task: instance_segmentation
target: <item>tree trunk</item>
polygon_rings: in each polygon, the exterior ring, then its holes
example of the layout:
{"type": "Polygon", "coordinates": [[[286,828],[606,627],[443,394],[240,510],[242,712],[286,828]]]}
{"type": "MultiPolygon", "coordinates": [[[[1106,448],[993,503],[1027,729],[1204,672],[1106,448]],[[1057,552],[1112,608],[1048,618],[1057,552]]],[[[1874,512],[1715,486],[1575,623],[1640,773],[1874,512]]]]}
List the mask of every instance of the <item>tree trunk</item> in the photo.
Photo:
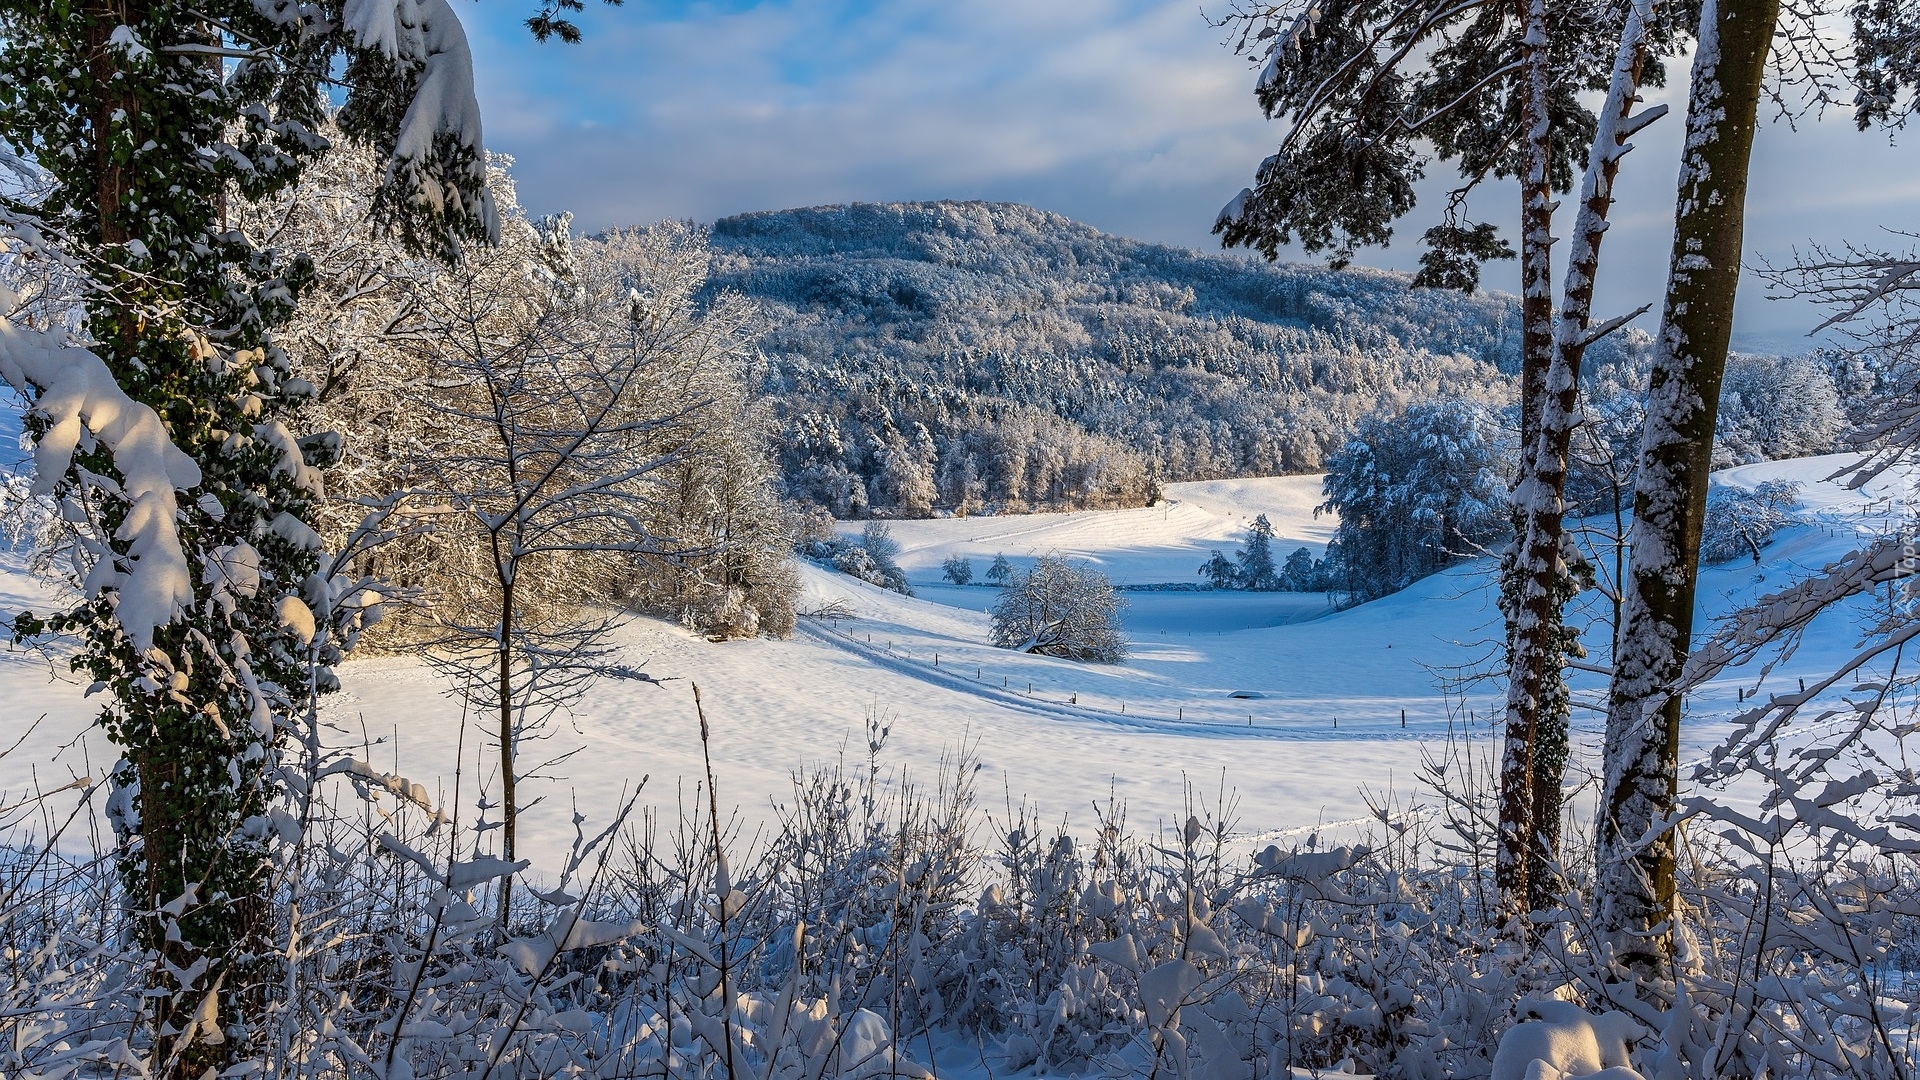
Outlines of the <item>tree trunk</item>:
{"type": "MultiPolygon", "coordinates": [[[[502,583],[497,666],[498,698],[498,728],[502,783],[501,812],[501,858],[511,865],[516,856],[516,786],[513,712],[514,698],[511,680],[512,643],[515,595],[513,573],[508,573],[502,583]]],[[[508,873],[500,878],[497,925],[503,939],[508,931],[513,877],[508,873]]]]}
{"type": "Polygon", "coordinates": [[[1627,137],[1665,112],[1664,106],[1633,117],[1641,68],[1647,52],[1646,32],[1652,5],[1643,0],[1629,11],[1583,180],[1552,353],[1536,423],[1536,440],[1525,455],[1527,474],[1523,481],[1516,598],[1510,627],[1509,730],[1530,724],[1534,735],[1525,878],[1530,909],[1555,904],[1560,888],[1552,865],[1558,861],[1563,779],[1569,744],[1570,698],[1563,678],[1566,657],[1582,655],[1577,635],[1564,624],[1563,609],[1581,587],[1568,562],[1564,495],[1572,436],[1579,419],[1579,381],[1600,254],[1620,158],[1630,149],[1627,137]]]}
{"type": "MultiPolygon", "coordinates": [[[[198,1077],[231,1064],[237,1044],[225,1039],[224,1030],[244,1017],[239,1002],[257,1004],[261,989],[242,958],[266,953],[269,909],[261,894],[267,869],[256,846],[235,840],[242,818],[260,809],[247,799],[250,786],[227,784],[228,769],[236,763],[248,780],[257,778],[257,765],[235,761],[231,745],[194,708],[154,696],[139,703],[140,715],[123,718],[138,737],[126,741],[126,771],[116,774],[116,784],[131,780],[139,840],[119,851],[121,877],[143,941],[178,972],[203,964],[197,980],[179,980],[158,963],[149,968],[153,1071],[160,1079],[198,1077]],[[203,1030],[196,1017],[207,994],[217,995],[212,1030],[203,1030]]],[[[114,155],[115,140],[138,146],[152,134],[156,123],[123,71],[124,54],[109,42],[121,24],[142,25],[152,19],[148,3],[90,3],[85,10],[90,77],[101,90],[87,119],[93,160],[94,222],[99,243],[111,249],[137,238],[131,215],[143,202],[142,173],[114,155]]],[[[164,422],[171,416],[163,390],[177,375],[174,355],[150,339],[132,304],[116,303],[108,312],[90,303],[98,352],[122,385],[155,409],[164,422]]],[[[187,652],[175,627],[156,636],[156,646],[177,656],[187,652]]]]}
{"type": "Polygon", "coordinates": [[[1742,251],[1744,204],[1762,77],[1778,12],[1778,0],[1707,0],[1693,70],[1669,281],[1649,388],[1621,630],[1610,694],[1596,858],[1598,918],[1621,963],[1643,980],[1657,975],[1672,955],[1675,902],[1675,840],[1669,821],[1677,799],[1681,700],[1673,691],[1690,647],[1701,532],[1719,393],[1730,336],[1742,251]]]}
{"type": "MultiPolygon", "coordinates": [[[[1522,150],[1525,160],[1522,195],[1522,366],[1520,392],[1523,447],[1531,447],[1536,438],[1553,346],[1553,306],[1550,282],[1553,203],[1550,180],[1549,57],[1546,0],[1519,0],[1523,47],[1522,150]]],[[[1528,892],[1526,851],[1531,830],[1537,710],[1510,706],[1506,712],[1495,873],[1504,913],[1509,917],[1524,917],[1528,892]]],[[[1503,561],[1502,606],[1507,615],[1510,643],[1521,615],[1517,604],[1522,580],[1519,573],[1519,535],[1503,561]]]]}

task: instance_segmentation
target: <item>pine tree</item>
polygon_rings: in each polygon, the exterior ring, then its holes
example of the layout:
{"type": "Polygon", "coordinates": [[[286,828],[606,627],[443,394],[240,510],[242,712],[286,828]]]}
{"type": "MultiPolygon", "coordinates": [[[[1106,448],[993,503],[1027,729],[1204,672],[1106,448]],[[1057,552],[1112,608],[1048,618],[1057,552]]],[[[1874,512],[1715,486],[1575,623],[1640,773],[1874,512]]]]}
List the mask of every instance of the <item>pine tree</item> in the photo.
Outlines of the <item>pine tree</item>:
{"type": "Polygon", "coordinates": [[[1316,590],[1317,580],[1315,562],[1309,549],[1302,547],[1292,552],[1286,560],[1281,572],[1282,587],[1289,591],[1304,592],[1316,590]]]}
{"type": "Polygon", "coordinates": [[[1254,591],[1276,591],[1282,587],[1272,552],[1273,529],[1267,517],[1261,513],[1250,528],[1247,546],[1236,553],[1238,565],[1238,577],[1242,587],[1254,591]]]}

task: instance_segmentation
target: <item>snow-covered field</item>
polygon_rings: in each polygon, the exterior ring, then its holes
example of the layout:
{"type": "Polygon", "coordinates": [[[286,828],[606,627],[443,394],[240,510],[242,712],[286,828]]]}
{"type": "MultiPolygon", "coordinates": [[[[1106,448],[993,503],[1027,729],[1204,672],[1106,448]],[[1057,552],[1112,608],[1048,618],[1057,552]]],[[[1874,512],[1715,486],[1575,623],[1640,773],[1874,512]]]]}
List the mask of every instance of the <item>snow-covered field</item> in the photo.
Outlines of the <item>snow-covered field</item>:
{"type": "MultiPolygon", "coordinates": [[[[1313,510],[1322,500],[1319,475],[1167,484],[1161,503],[1149,508],[1026,515],[958,517],[888,522],[888,527],[902,549],[898,561],[915,587],[940,581],[942,562],[953,555],[974,560],[977,575],[1000,553],[1018,565],[1048,553],[1084,560],[1119,584],[1199,583],[1198,569],[1214,549],[1231,556],[1255,518],[1264,513],[1275,530],[1276,560],[1304,545],[1319,557],[1338,523],[1331,513],[1315,517],[1313,510]]],[[[862,523],[845,523],[842,531],[858,535],[862,523]]]]}
{"type": "MultiPolygon", "coordinates": [[[[544,796],[523,821],[523,842],[539,861],[564,851],[574,809],[599,822],[646,777],[643,803],[669,807],[693,794],[703,766],[690,685],[699,685],[713,726],[712,749],[722,800],[739,806],[745,829],[767,818],[799,769],[838,762],[864,768],[868,717],[889,728],[882,766],[930,777],[943,756],[966,750],[979,756],[978,791],[997,816],[1025,798],[1047,819],[1091,823],[1093,805],[1119,796],[1140,825],[1184,816],[1188,790],[1211,804],[1223,789],[1236,798],[1242,829],[1262,836],[1365,816],[1364,790],[1415,795],[1421,755],[1442,745],[1450,730],[1487,735],[1491,682],[1450,697],[1440,687],[1498,654],[1499,627],[1487,561],[1439,574],[1395,596],[1345,612],[1327,613],[1324,597],[1133,592],[1132,656],[1120,666],[1092,666],[998,650],[987,645],[987,588],[930,587],[913,600],[813,566],[804,567],[805,611],[842,610],[840,618],[806,619],[792,639],[711,643],[672,624],[638,619],[622,632],[629,662],[668,683],[605,680],[534,754],[576,752],[523,792],[544,796]]],[[[1312,516],[1317,477],[1168,486],[1167,504],[1142,510],[893,523],[915,587],[934,583],[947,556],[1024,558],[1051,551],[1094,562],[1123,583],[1188,581],[1213,547],[1230,552],[1255,514],[1266,512],[1281,538],[1277,551],[1325,544],[1333,522],[1312,516]]],[[[326,714],[342,744],[363,745],[369,759],[451,795],[458,747],[464,744],[466,789],[492,775],[479,728],[464,731],[460,706],[415,657],[355,659],[326,714]]],[[[1761,564],[1709,568],[1702,580],[1702,615],[1714,617],[1847,551],[1904,491],[1890,482],[1856,495],[1824,481],[1845,459],[1823,458],[1732,469],[1722,481],[1748,485],[1774,476],[1800,480],[1811,524],[1782,533],[1761,564]]],[[[79,684],[44,657],[16,651],[0,657],[0,693],[13,737],[44,716],[24,746],[0,760],[0,791],[105,769],[113,752],[88,726],[92,710],[79,684]]],[[[1817,671],[1854,640],[1839,624],[1815,634],[1769,685],[1817,671]]],[[[1691,743],[1709,745],[1737,695],[1731,679],[1695,695],[1691,743]]],[[[0,574],[0,606],[46,608],[47,592],[11,561],[0,574]]],[[[1598,701],[1600,676],[1580,675],[1574,684],[1583,701],[1598,701]]],[[[1583,737],[1590,748],[1599,714],[1582,710],[1583,737]]],[[[1599,664],[1606,642],[1589,640],[1599,664]]]]}

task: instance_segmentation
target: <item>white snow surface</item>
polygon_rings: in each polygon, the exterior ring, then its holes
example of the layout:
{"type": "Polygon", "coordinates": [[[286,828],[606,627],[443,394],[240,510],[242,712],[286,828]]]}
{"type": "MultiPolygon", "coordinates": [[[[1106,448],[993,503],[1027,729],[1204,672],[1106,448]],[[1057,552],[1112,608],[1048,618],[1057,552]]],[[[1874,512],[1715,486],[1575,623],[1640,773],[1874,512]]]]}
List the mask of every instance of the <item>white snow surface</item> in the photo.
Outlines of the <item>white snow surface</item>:
{"type": "Polygon", "coordinates": [[[1640,1074],[1629,1067],[1629,1047],[1650,1033],[1624,1013],[1612,1012],[1594,1015],[1566,1001],[1535,1001],[1523,1007],[1523,1015],[1529,1011],[1538,1019],[1527,1020],[1510,1029],[1501,1040],[1494,1059],[1491,1080],[1572,1080],[1576,1078],[1597,1078],[1601,1080],[1641,1080],[1640,1074]]]}
{"type": "MultiPolygon", "coordinates": [[[[527,759],[581,749],[522,792],[543,799],[522,817],[522,849],[540,869],[557,870],[573,834],[572,810],[604,824],[645,776],[642,803],[669,808],[692,797],[703,768],[690,684],[699,684],[711,725],[719,793],[748,835],[790,794],[793,771],[844,759],[850,771],[864,766],[866,716],[878,715],[891,730],[880,764],[930,781],[942,757],[966,746],[979,756],[978,793],[997,818],[1026,798],[1049,820],[1092,827],[1092,805],[1118,795],[1138,828],[1185,819],[1188,788],[1209,804],[1226,789],[1248,842],[1279,844],[1368,816],[1361,790],[1419,795],[1416,768],[1453,731],[1472,729],[1486,753],[1498,685],[1485,681],[1451,702],[1437,684],[1498,655],[1500,631],[1488,559],[1433,576],[1396,595],[1350,610],[1299,621],[1243,629],[1218,621],[1220,593],[1149,593],[1176,616],[1184,603],[1217,621],[1132,629],[1132,657],[1118,666],[1087,665],[995,649],[986,643],[989,588],[947,588],[913,600],[815,566],[803,566],[803,612],[838,604],[848,615],[803,621],[791,639],[713,643],[670,623],[638,618],[620,632],[625,662],[666,684],[609,677],[527,759]]],[[[1230,545],[1255,513],[1264,512],[1287,540],[1321,544],[1332,523],[1311,516],[1317,477],[1170,486],[1167,505],[1143,510],[893,523],[910,577],[923,582],[949,553],[1018,558],[1052,549],[1096,562],[1124,582],[1185,580],[1212,547],[1230,545]]],[[[404,775],[440,800],[452,797],[463,710],[417,656],[355,658],[339,670],[345,688],[325,705],[332,738],[374,767],[404,775]]],[[[1701,577],[1702,635],[1733,605],[1782,586],[1859,545],[1903,487],[1895,477],[1856,494],[1823,480],[1850,460],[1833,457],[1742,467],[1718,478],[1742,486],[1775,477],[1800,480],[1811,524],[1782,532],[1758,568],[1748,562],[1708,568],[1701,577]]],[[[114,752],[89,726],[96,709],[59,659],[17,650],[0,654],[9,743],[40,715],[46,718],[22,747],[0,759],[0,793],[104,770],[114,752]]],[[[1688,754],[1716,742],[1748,671],[1736,671],[1693,695],[1688,754]]],[[[1843,610],[1768,679],[1776,689],[1842,655],[1854,641],[1843,610]]],[[[13,557],[0,560],[0,611],[47,610],[55,596],[13,557]]],[[[480,724],[466,730],[463,803],[492,771],[480,724]]],[[[1590,766],[1601,714],[1582,709],[1576,770],[1590,766]]],[[[1575,695],[1598,704],[1602,678],[1579,673],[1575,695]]],[[[1605,641],[1596,631],[1588,642],[1602,665],[1605,641]]]]}
{"type": "MultiPolygon", "coordinates": [[[[974,560],[975,580],[980,580],[997,553],[1021,567],[1042,555],[1053,554],[1086,561],[1121,585],[1173,583],[1200,584],[1198,569],[1216,549],[1231,557],[1257,516],[1265,514],[1275,531],[1273,546],[1277,563],[1301,545],[1320,558],[1339,521],[1332,513],[1315,516],[1314,507],[1324,501],[1319,474],[1168,484],[1161,502],[1149,508],[1022,515],[957,517],[886,522],[902,550],[897,560],[915,587],[940,581],[942,562],[955,555],[974,560]]],[[[858,536],[864,522],[843,523],[842,532],[858,536]]]]}

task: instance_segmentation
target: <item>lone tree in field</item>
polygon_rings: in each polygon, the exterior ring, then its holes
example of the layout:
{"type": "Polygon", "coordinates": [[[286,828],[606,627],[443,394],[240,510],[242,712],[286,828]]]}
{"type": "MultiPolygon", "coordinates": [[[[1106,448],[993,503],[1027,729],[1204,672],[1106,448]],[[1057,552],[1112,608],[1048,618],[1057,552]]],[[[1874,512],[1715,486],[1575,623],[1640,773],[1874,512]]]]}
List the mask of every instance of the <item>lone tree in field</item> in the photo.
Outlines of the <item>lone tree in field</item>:
{"type": "Polygon", "coordinates": [[[992,639],[995,646],[1083,661],[1114,663],[1124,658],[1125,646],[1118,619],[1125,605],[1106,576],[1089,567],[1052,555],[1042,556],[1028,572],[1009,574],[992,611],[992,639]]]}
{"type": "Polygon", "coordinates": [[[1239,577],[1243,588],[1254,591],[1276,591],[1282,587],[1272,551],[1273,529],[1266,515],[1260,514],[1249,529],[1247,547],[1237,552],[1239,577]]]}
{"type": "Polygon", "coordinates": [[[1013,573],[1013,569],[1011,564],[1004,554],[996,554],[995,558],[986,572],[985,576],[988,582],[995,585],[1004,585],[1013,573]]]}

